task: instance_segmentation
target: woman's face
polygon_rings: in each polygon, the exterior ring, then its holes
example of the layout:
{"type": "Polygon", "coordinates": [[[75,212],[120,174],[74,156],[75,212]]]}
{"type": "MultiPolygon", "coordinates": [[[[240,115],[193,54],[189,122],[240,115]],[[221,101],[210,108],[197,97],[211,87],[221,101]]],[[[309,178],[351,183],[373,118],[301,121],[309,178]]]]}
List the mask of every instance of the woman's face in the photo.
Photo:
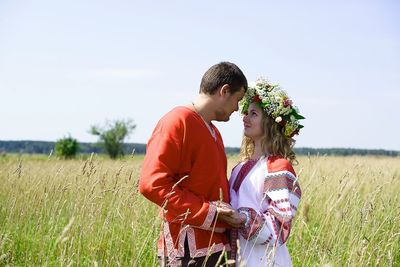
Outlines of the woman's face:
{"type": "Polygon", "coordinates": [[[245,136],[250,138],[254,141],[258,140],[259,139],[263,136],[262,121],[263,112],[261,108],[255,103],[254,102],[249,105],[248,112],[243,118],[244,126],[244,134],[245,136]]]}

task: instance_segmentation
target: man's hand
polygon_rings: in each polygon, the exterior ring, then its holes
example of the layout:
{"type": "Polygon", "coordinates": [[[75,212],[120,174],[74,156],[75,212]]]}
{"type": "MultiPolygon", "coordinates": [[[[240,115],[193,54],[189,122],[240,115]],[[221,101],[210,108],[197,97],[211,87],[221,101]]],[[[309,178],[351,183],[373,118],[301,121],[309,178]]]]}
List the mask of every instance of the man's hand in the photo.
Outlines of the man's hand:
{"type": "Polygon", "coordinates": [[[239,228],[243,227],[246,220],[244,214],[241,214],[232,208],[232,206],[227,203],[219,201],[217,205],[217,220],[221,222],[224,222],[228,224],[234,228],[239,228]]]}

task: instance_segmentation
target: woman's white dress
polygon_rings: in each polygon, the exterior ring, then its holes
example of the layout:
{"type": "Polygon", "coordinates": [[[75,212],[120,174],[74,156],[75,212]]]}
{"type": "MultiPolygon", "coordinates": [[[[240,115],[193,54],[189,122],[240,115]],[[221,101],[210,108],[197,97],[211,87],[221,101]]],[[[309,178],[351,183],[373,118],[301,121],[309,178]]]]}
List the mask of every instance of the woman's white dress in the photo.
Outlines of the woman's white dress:
{"type": "Polygon", "coordinates": [[[230,183],[231,206],[246,215],[247,219],[245,227],[237,232],[233,232],[233,236],[232,249],[236,251],[235,244],[235,238],[238,238],[240,246],[240,253],[236,253],[236,257],[237,267],[241,261],[247,266],[292,266],[291,259],[286,244],[287,239],[290,233],[291,224],[296,212],[301,196],[301,191],[295,173],[291,164],[285,158],[278,156],[267,156],[255,161],[248,161],[240,163],[233,169],[229,183],[230,183]]]}

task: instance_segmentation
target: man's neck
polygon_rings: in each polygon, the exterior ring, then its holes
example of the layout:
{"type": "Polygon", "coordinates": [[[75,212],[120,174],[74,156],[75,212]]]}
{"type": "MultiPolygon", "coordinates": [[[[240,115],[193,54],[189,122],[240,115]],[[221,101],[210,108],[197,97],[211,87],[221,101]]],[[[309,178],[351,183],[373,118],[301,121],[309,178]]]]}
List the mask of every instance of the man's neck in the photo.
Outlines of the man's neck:
{"type": "Polygon", "coordinates": [[[193,107],[194,111],[200,115],[206,123],[211,124],[211,122],[214,118],[215,116],[214,112],[214,108],[212,104],[212,100],[209,95],[200,94],[195,101],[192,102],[193,107]]]}

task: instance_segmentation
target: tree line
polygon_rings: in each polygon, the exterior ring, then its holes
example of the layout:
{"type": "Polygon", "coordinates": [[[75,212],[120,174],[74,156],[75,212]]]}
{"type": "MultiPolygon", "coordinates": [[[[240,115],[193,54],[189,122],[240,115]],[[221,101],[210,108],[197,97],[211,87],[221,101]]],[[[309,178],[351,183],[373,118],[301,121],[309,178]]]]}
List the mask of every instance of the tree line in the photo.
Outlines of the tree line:
{"type": "MultiPolygon", "coordinates": [[[[0,141],[0,152],[3,156],[6,153],[26,153],[51,154],[54,152],[59,158],[70,159],[75,157],[79,153],[106,153],[113,159],[123,156],[128,151],[134,152],[137,149],[131,145],[124,144],[124,140],[132,133],[136,126],[131,119],[107,121],[104,126],[92,125],[88,132],[98,137],[98,141],[96,144],[86,143],[79,143],[78,140],[69,135],[59,139],[57,142],[27,141],[0,141]]],[[[144,152],[142,146],[139,146],[137,152],[144,152]]]]}
{"type": "MultiPolygon", "coordinates": [[[[303,147],[294,149],[297,155],[318,155],[323,156],[323,155],[346,156],[358,155],[365,156],[369,155],[378,156],[391,156],[393,157],[400,156],[400,152],[398,151],[378,149],[365,149],[343,148],[308,148],[303,147]]],[[[17,153],[40,154],[49,154],[55,150],[56,142],[38,141],[0,141],[0,153],[17,153]]],[[[78,142],[79,148],[77,152],[83,154],[97,153],[98,154],[107,154],[106,148],[96,143],[92,143],[78,142]]],[[[122,148],[123,154],[132,154],[133,152],[136,154],[145,154],[146,150],[146,144],[138,143],[123,143],[122,148]]],[[[239,153],[239,148],[235,147],[226,147],[225,150],[227,154],[235,154],[239,153]]]]}
{"type": "MultiPolygon", "coordinates": [[[[131,119],[122,120],[106,121],[105,126],[91,125],[89,132],[98,137],[98,143],[83,143],[74,138],[69,135],[59,139],[57,142],[35,141],[0,141],[0,155],[4,155],[8,153],[48,154],[54,153],[59,157],[67,159],[73,158],[79,153],[86,154],[97,153],[102,154],[107,153],[113,160],[126,154],[145,154],[147,145],[135,143],[130,144],[123,141],[132,133],[136,126],[131,119]]],[[[339,156],[362,155],[373,155],[398,156],[400,152],[380,149],[365,149],[343,148],[294,148],[297,155],[335,155],[339,156]]],[[[225,147],[226,154],[238,154],[241,149],[234,147],[225,147]]]]}
{"type": "MultiPolygon", "coordinates": [[[[26,140],[22,141],[0,141],[0,153],[6,153],[39,154],[50,154],[52,150],[55,153],[55,146],[57,142],[47,141],[37,141],[26,140]]],[[[97,154],[108,154],[105,148],[97,143],[78,142],[79,147],[77,153],[86,154],[96,153],[97,154]]],[[[130,154],[134,151],[135,154],[145,154],[146,145],[138,143],[124,143],[122,146],[123,154],[130,154]]]]}

